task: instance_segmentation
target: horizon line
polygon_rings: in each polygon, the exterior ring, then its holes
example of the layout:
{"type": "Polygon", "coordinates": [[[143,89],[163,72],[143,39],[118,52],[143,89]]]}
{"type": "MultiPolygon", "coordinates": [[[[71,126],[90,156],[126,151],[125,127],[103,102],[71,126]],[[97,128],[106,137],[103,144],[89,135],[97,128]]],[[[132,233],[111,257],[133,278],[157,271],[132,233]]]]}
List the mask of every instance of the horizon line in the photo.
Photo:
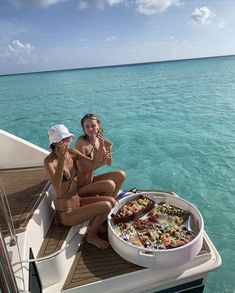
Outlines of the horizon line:
{"type": "Polygon", "coordinates": [[[84,67],[68,68],[60,69],[46,70],[38,71],[24,72],[14,73],[4,74],[0,74],[0,77],[8,76],[32,74],[43,73],[47,73],[61,71],[71,71],[80,70],[95,69],[104,68],[117,67],[132,66],[150,64],[161,63],[186,61],[202,59],[219,58],[227,57],[231,57],[235,56],[235,54],[232,54],[228,55],[219,55],[211,56],[195,57],[191,58],[173,59],[156,61],[140,62],[132,63],[116,64],[110,65],[90,66],[84,67]]]}

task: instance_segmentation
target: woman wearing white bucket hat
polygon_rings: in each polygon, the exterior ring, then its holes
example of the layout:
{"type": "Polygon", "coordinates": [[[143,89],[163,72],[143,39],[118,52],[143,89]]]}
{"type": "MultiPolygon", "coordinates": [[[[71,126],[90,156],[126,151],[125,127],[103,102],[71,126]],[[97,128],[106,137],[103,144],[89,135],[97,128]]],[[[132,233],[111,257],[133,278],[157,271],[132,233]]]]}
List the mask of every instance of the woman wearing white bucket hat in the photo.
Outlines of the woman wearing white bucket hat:
{"type": "Polygon", "coordinates": [[[88,158],[78,151],[69,148],[69,144],[73,136],[64,125],[60,124],[51,127],[48,132],[49,140],[52,151],[44,160],[44,164],[50,176],[51,182],[57,194],[57,212],[59,220],[64,226],[73,226],[91,219],[87,236],[87,241],[92,244],[101,249],[104,249],[108,247],[108,242],[105,241],[97,236],[97,232],[101,229],[102,225],[105,221],[110,211],[115,204],[115,198],[108,196],[108,192],[113,190],[112,182],[107,181],[103,186],[108,189],[102,193],[97,192],[96,195],[103,195],[101,196],[89,196],[80,197],[77,192],[77,177],[80,173],[89,171],[94,168],[98,168],[102,164],[103,150],[103,140],[99,138],[100,145],[95,159],[88,158]]]}

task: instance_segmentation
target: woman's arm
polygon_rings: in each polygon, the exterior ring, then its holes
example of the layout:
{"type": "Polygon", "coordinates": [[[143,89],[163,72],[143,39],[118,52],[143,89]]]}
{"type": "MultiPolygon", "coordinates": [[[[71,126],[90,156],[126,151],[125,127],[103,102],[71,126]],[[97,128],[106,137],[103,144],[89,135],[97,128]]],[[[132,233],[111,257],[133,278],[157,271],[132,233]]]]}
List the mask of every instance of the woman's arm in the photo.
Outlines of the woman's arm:
{"type": "Polygon", "coordinates": [[[58,158],[57,165],[55,168],[53,161],[50,154],[49,156],[45,158],[44,163],[45,168],[46,168],[49,174],[51,182],[56,192],[60,197],[61,195],[61,186],[63,174],[64,164],[65,159],[65,155],[67,151],[68,147],[68,145],[62,143],[60,147],[59,149],[58,147],[58,158]]]}
{"type": "Polygon", "coordinates": [[[80,145],[79,140],[78,141],[76,145],[76,149],[72,150],[74,151],[76,155],[78,160],[78,164],[81,172],[90,172],[104,165],[104,155],[103,157],[104,151],[104,140],[99,138],[99,147],[97,151],[94,147],[94,151],[96,151],[96,153],[94,156],[94,158],[90,158],[85,155],[85,148],[84,144],[81,143],[80,145]],[[82,152],[80,151],[81,149],[82,151],[82,152]]]}
{"type": "Polygon", "coordinates": [[[84,138],[80,137],[80,139],[79,137],[76,143],[75,149],[84,155],[87,155],[86,151],[87,149],[87,142],[85,142],[84,138]]]}

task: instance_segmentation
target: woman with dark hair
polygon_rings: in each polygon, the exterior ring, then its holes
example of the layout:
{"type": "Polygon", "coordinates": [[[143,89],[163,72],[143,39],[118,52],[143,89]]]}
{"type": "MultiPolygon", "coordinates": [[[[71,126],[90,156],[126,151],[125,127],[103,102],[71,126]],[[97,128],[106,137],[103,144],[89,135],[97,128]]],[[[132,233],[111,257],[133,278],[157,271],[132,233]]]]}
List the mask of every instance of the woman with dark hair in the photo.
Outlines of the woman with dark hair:
{"type": "Polygon", "coordinates": [[[49,140],[52,150],[52,152],[44,159],[44,164],[49,174],[51,182],[57,195],[57,212],[60,223],[66,226],[73,226],[84,222],[90,220],[87,236],[87,241],[92,244],[101,249],[106,249],[109,243],[98,237],[97,233],[105,227],[102,225],[105,221],[109,213],[116,203],[115,199],[111,195],[114,189],[114,185],[112,181],[108,180],[104,182],[102,192],[97,191],[93,194],[86,193],[81,197],[77,189],[78,183],[78,177],[83,173],[91,172],[102,164],[102,158],[104,158],[103,149],[104,143],[102,138],[98,138],[99,142],[99,146],[97,150],[97,154],[95,158],[89,158],[78,151],[69,148],[69,144],[73,136],[63,124],[52,126],[48,132],[49,140]]]}
{"type": "MultiPolygon", "coordinates": [[[[81,120],[81,124],[85,135],[80,136],[77,141],[76,145],[76,149],[87,157],[92,159],[97,160],[98,152],[99,147],[100,149],[100,141],[103,141],[103,151],[101,161],[101,166],[106,165],[112,165],[112,143],[109,141],[104,139],[104,132],[100,120],[97,115],[91,113],[87,113],[81,120]]],[[[78,179],[78,190],[80,195],[88,193],[91,194],[95,194],[97,190],[103,189],[103,185],[107,180],[111,180],[114,185],[114,189],[111,195],[115,198],[122,184],[125,179],[125,172],[121,170],[111,171],[103,174],[95,175],[93,171],[89,172],[85,174],[81,174],[78,179]]]]}

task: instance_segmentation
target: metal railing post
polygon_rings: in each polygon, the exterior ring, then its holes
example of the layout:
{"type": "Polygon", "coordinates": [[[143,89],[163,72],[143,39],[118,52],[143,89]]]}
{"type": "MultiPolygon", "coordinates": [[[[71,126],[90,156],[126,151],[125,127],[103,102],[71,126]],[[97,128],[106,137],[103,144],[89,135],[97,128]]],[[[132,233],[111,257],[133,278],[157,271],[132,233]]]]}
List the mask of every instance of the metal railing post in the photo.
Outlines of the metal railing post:
{"type": "Polygon", "coordinates": [[[10,245],[12,246],[16,244],[16,235],[13,222],[9,205],[7,198],[7,197],[3,183],[1,179],[0,180],[0,196],[4,217],[8,227],[10,235],[10,245]]]}
{"type": "Polygon", "coordinates": [[[0,285],[3,291],[3,292],[10,293],[18,293],[18,289],[15,278],[12,268],[5,242],[5,241],[2,235],[1,228],[0,229],[0,285]]]}

